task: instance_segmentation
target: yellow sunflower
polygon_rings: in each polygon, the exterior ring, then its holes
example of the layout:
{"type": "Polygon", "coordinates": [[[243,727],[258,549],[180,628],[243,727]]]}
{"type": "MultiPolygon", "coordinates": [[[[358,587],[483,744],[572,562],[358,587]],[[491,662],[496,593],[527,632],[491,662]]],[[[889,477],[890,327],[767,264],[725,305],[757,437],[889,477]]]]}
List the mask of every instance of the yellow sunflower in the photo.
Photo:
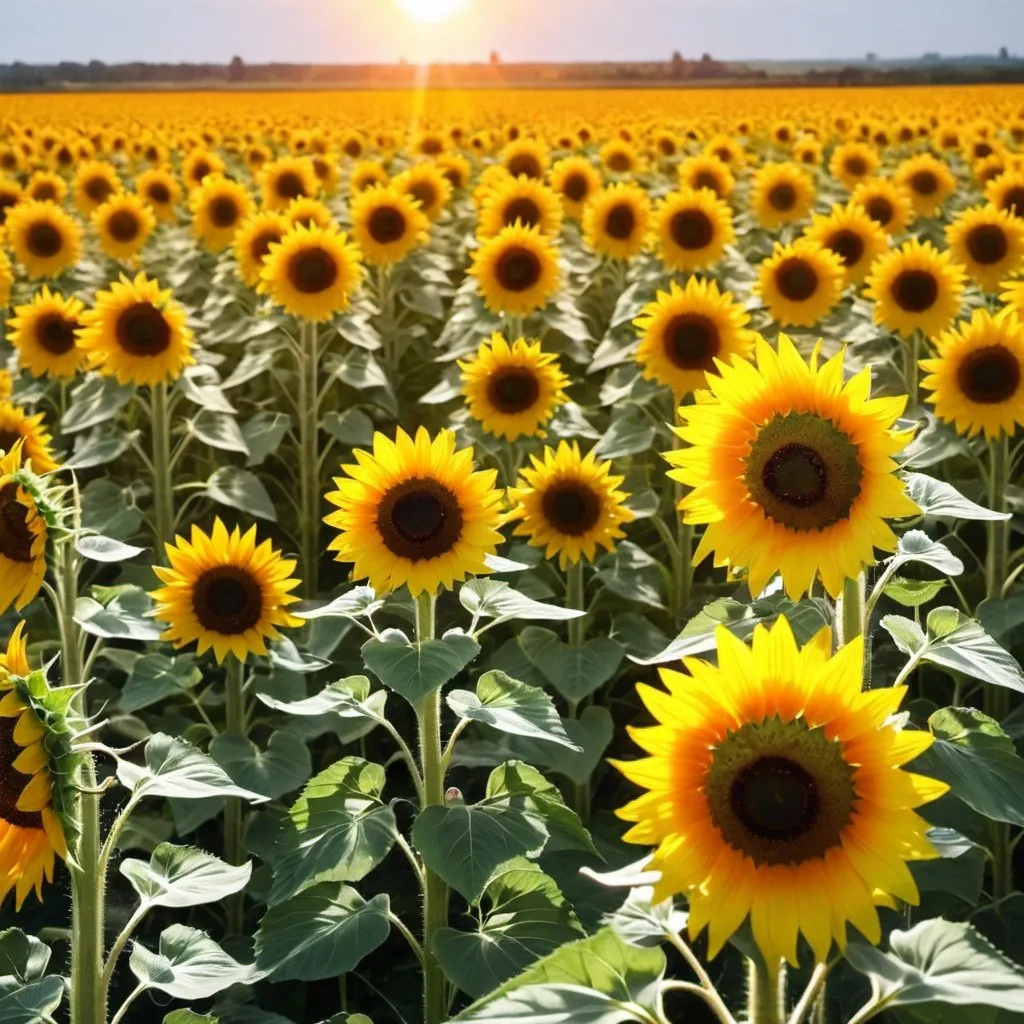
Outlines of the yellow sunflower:
{"type": "Polygon", "coordinates": [[[856,185],[851,196],[851,203],[862,207],[869,217],[890,235],[901,233],[914,217],[914,213],[909,194],[905,188],[890,179],[880,178],[873,178],[856,185]]]}
{"type": "Polygon", "coordinates": [[[814,199],[815,191],[813,182],[809,174],[796,163],[767,163],[754,174],[751,197],[751,207],[758,222],[766,228],[773,229],[790,222],[801,220],[807,217],[814,199]]]}
{"type": "Polygon", "coordinates": [[[309,227],[328,228],[337,223],[331,211],[321,200],[311,197],[298,197],[290,202],[284,210],[284,214],[292,226],[300,224],[309,227]]]}
{"type": "Polygon", "coordinates": [[[285,156],[265,164],[259,173],[258,178],[263,207],[269,210],[277,210],[285,208],[295,198],[315,196],[319,190],[319,182],[311,161],[308,157],[285,156]]]}
{"type": "Polygon", "coordinates": [[[745,328],[749,318],[743,306],[734,301],[730,292],[720,292],[716,282],[691,276],[684,288],[672,280],[669,292],[658,291],[656,301],[647,305],[634,323],[641,332],[641,340],[636,355],[644,376],[672,389],[678,401],[688,393],[707,387],[707,375],[717,374],[716,360],[729,364],[734,356],[746,359],[753,354],[755,333],[745,328]]]}
{"type": "Polygon", "coordinates": [[[304,621],[288,613],[287,607],[299,599],[291,593],[301,581],[291,577],[296,561],[283,558],[269,539],[257,544],[255,525],[243,535],[237,525],[230,533],[218,516],[209,535],[193,524],[190,541],[179,535],[174,544],[165,544],[170,567],[154,566],[153,571],[164,585],[150,594],[156,604],[154,616],[169,625],[160,638],[173,642],[176,649],[195,642],[200,655],[212,648],[219,663],[229,654],[243,662],[249,654],[266,655],[266,641],[280,639],[279,627],[300,627],[304,621]]]}
{"type": "Polygon", "coordinates": [[[550,154],[546,144],[536,139],[521,138],[508,143],[501,155],[501,164],[513,179],[524,175],[529,178],[542,179],[550,163],[550,154]]]}
{"type": "Polygon", "coordinates": [[[26,186],[26,194],[31,199],[43,201],[51,201],[62,205],[67,195],[68,187],[64,179],[58,174],[54,172],[40,170],[33,173],[26,186]]]}
{"type": "Polygon", "coordinates": [[[512,508],[505,516],[505,522],[517,522],[513,535],[526,537],[530,545],[545,548],[545,558],[557,556],[562,570],[584,558],[593,561],[600,546],[610,551],[614,549],[616,540],[625,536],[622,525],[635,519],[633,512],[624,505],[630,494],[618,489],[625,478],[611,474],[611,462],[597,459],[592,451],[582,456],[577,442],[560,441],[556,450],[546,446],[542,458],[531,454],[532,467],[522,469],[516,487],[509,489],[508,495],[512,508]]]}
{"type": "Polygon", "coordinates": [[[999,296],[1000,300],[1008,306],[1013,308],[1016,312],[1019,318],[1024,319],[1024,280],[1013,280],[1009,281],[1004,281],[1001,285],[1002,290],[999,296]]]}
{"type": "Polygon", "coordinates": [[[9,303],[13,284],[13,268],[10,260],[2,248],[0,248],[0,311],[5,310],[9,303]]]}
{"type": "Polygon", "coordinates": [[[726,199],[731,195],[735,185],[735,179],[729,166],[716,156],[706,154],[689,157],[678,165],[678,177],[681,188],[702,189],[710,189],[721,199],[726,199]]]}
{"type": "Polygon", "coordinates": [[[602,165],[610,174],[617,176],[629,176],[638,170],[640,161],[634,145],[622,139],[613,139],[603,145],[600,149],[598,155],[602,165]]]}
{"type": "Polygon", "coordinates": [[[1020,219],[1024,219],[1024,169],[1008,171],[990,181],[985,189],[985,195],[989,202],[999,209],[1007,211],[1020,219]]]}
{"type": "Polygon", "coordinates": [[[682,426],[674,429],[688,447],[665,454],[674,468],[668,476],[694,489],[679,502],[686,523],[709,524],[693,558],[695,565],[714,552],[714,565],[748,570],[750,592],[759,594],[778,571],[788,594],[795,601],[809,590],[816,573],[831,596],[839,596],[844,582],[875,562],[874,549],[894,551],[898,540],[885,520],[917,514],[917,506],[907,497],[893,457],[909,442],[911,434],[890,429],[905,408],[907,397],[870,399],[870,368],[843,383],[843,351],[819,368],[817,350],[807,364],[786,335],[779,335],[778,353],[759,337],[756,341],[756,365],[740,360],[719,367],[720,376],[707,378],[714,399],[677,410],[682,426]]]}
{"type": "Polygon", "coordinates": [[[933,216],[942,204],[956,189],[956,179],[946,163],[927,153],[923,153],[909,159],[900,164],[894,175],[894,180],[906,188],[915,211],[920,216],[933,216]]]}
{"type": "Polygon", "coordinates": [[[437,157],[435,161],[436,165],[446,177],[454,190],[458,191],[467,188],[472,175],[472,168],[468,160],[460,154],[445,153],[437,157]]]}
{"type": "Polygon", "coordinates": [[[876,172],[880,162],[876,149],[872,146],[863,142],[851,141],[839,145],[834,149],[829,162],[829,173],[850,189],[872,177],[876,172]]]}
{"type": "Polygon", "coordinates": [[[10,244],[16,258],[23,266],[29,279],[56,277],[67,268],[75,265],[81,257],[83,232],[81,224],[53,202],[29,200],[20,204],[9,212],[6,223],[6,229],[10,244]]]}
{"type": "Polygon", "coordinates": [[[969,322],[964,322],[934,340],[937,357],[920,360],[920,366],[928,375],[922,382],[923,387],[933,393],[926,398],[934,405],[939,419],[953,424],[959,433],[972,438],[983,430],[987,439],[997,439],[1002,431],[1012,436],[1018,426],[1024,426],[1024,327],[1015,309],[1009,308],[994,316],[985,310],[975,310],[969,322]]]}
{"type": "Polygon", "coordinates": [[[379,266],[387,266],[401,261],[416,249],[426,244],[429,238],[430,222],[414,198],[393,188],[376,186],[367,189],[353,198],[351,208],[353,237],[368,264],[379,266]]]}
{"type": "Polygon", "coordinates": [[[963,210],[946,229],[947,244],[953,259],[964,266],[970,276],[987,292],[996,292],[1003,279],[1016,273],[1024,263],[1024,219],[1018,218],[1005,211],[990,205],[963,210]]]}
{"type": "Polygon", "coordinates": [[[323,229],[299,225],[292,227],[279,243],[272,243],[261,272],[261,290],[269,294],[275,303],[292,315],[313,322],[325,321],[349,307],[352,293],[360,283],[363,273],[359,250],[349,242],[347,236],[334,227],[323,229]]]}
{"type": "Polygon", "coordinates": [[[386,187],[389,183],[389,175],[383,166],[377,161],[363,161],[356,164],[352,169],[349,182],[351,191],[354,195],[376,185],[386,187]]]}
{"type": "Polygon", "coordinates": [[[338,507],[324,521],[341,531],[328,547],[337,553],[337,561],[353,563],[353,579],[366,578],[380,595],[407,585],[412,596],[435,592],[439,586],[448,589],[471,574],[487,573],[486,557],[494,554],[503,537],[498,531],[502,493],[495,488],[496,470],[473,471],[473,448],[456,450],[454,433],[444,429],[433,440],[422,426],[413,438],[399,428],[394,441],[377,432],[372,453],[355,450],[355,464],[342,466],[345,477],[334,478],[337,490],[326,495],[328,502],[338,507]]]}
{"type": "Polygon", "coordinates": [[[419,202],[422,212],[432,221],[439,219],[451,198],[452,186],[445,174],[432,162],[424,162],[415,165],[393,179],[392,183],[396,190],[409,196],[419,202]]]}
{"type": "Polygon", "coordinates": [[[689,271],[713,266],[721,259],[727,246],[732,243],[735,237],[731,207],[710,189],[685,189],[666,195],[654,210],[653,220],[660,258],[667,269],[675,271],[689,271]]]}
{"type": "Polygon", "coordinates": [[[18,352],[18,365],[34,376],[66,378],[75,376],[82,365],[82,354],[76,343],[76,335],[85,306],[80,300],[52,292],[45,284],[40,292],[36,293],[29,304],[15,307],[13,316],[8,322],[8,339],[18,352]]]}
{"type": "Polygon", "coordinates": [[[862,207],[852,203],[845,206],[836,205],[828,215],[815,215],[805,233],[806,237],[838,255],[843,265],[846,282],[857,284],[863,280],[875,259],[890,247],[887,233],[866,212],[862,207]]]}
{"type": "Polygon", "coordinates": [[[75,173],[72,184],[75,198],[75,204],[82,215],[89,216],[100,206],[124,188],[116,168],[111,163],[90,160],[80,164],[75,173]]]}
{"type": "Polygon", "coordinates": [[[192,217],[192,232],[207,249],[219,253],[230,246],[241,224],[254,213],[255,204],[247,189],[239,183],[226,178],[220,174],[210,174],[189,194],[189,205],[192,217]]]}
{"type": "Polygon", "coordinates": [[[470,415],[489,433],[513,441],[520,437],[541,435],[543,426],[549,421],[557,406],[566,400],[565,389],[570,382],[568,377],[562,372],[556,354],[541,352],[541,342],[518,338],[511,346],[500,333],[496,333],[486,342],[481,344],[473,359],[457,363],[462,371],[463,394],[466,399],[470,415]]]}
{"type": "Polygon", "coordinates": [[[186,323],[185,311],[173,298],[170,290],[161,290],[159,283],[140,272],[133,281],[124,276],[96,295],[95,306],[82,314],[77,344],[85,352],[88,364],[105,375],[113,376],[122,384],[152,385],[177,379],[185,366],[195,362],[192,346],[193,335],[186,323]]]}
{"type": "Polygon", "coordinates": [[[24,474],[22,444],[16,442],[11,449],[0,457],[0,615],[13,605],[19,611],[33,600],[41,588],[46,571],[47,526],[32,490],[27,484],[24,474]]]}
{"type": "Polygon", "coordinates": [[[313,169],[320,184],[321,193],[330,196],[337,192],[341,176],[338,154],[332,152],[322,154],[313,154],[310,158],[313,169]]]}
{"type": "Polygon", "coordinates": [[[29,462],[34,473],[43,474],[51,472],[58,467],[58,463],[54,460],[51,448],[52,437],[46,429],[44,413],[29,415],[26,411],[7,400],[0,400],[0,452],[10,453],[18,442],[22,442],[22,457],[29,462]]]}
{"type": "Polygon", "coordinates": [[[562,205],[557,195],[541,181],[523,176],[517,179],[509,178],[488,193],[482,204],[477,232],[480,239],[492,237],[504,228],[513,226],[518,223],[526,227],[537,227],[544,235],[557,236],[561,228],[563,213],[562,205]]]}
{"type": "Polygon", "coordinates": [[[156,225],[155,213],[136,194],[128,192],[121,192],[113,196],[95,210],[92,216],[92,224],[99,238],[101,248],[110,256],[121,261],[133,261],[141,251],[156,225]]]}
{"type": "Polygon", "coordinates": [[[793,149],[793,157],[796,162],[805,166],[817,166],[821,164],[822,158],[822,144],[818,139],[806,137],[797,141],[793,149]]]}
{"type": "Polygon", "coordinates": [[[201,185],[207,176],[214,174],[224,174],[226,166],[224,162],[217,154],[205,149],[194,149],[184,160],[182,166],[182,176],[187,188],[192,189],[201,185]]]}
{"type": "Polygon", "coordinates": [[[24,622],[19,622],[11,633],[5,651],[0,657],[0,747],[4,759],[0,766],[0,906],[13,888],[15,895],[15,911],[20,910],[28,893],[34,890],[38,899],[42,898],[43,881],[53,882],[56,856],[67,859],[68,853],[63,824],[53,805],[52,761],[46,745],[47,729],[29,703],[19,694],[14,677],[28,676],[30,669],[26,654],[27,639],[24,634],[24,622]]]}
{"type": "Polygon", "coordinates": [[[918,329],[931,338],[948,328],[960,310],[965,278],[964,269],[952,260],[949,252],[938,250],[928,242],[911,239],[898,249],[891,250],[876,260],[867,279],[866,297],[874,301],[874,321],[906,337],[918,329]]]}
{"type": "Polygon", "coordinates": [[[477,286],[488,308],[494,313],[515,316],[527,316],[546,305],[559,286],[561,278],[558,261],[558,251],[553,241],[536,229],[520,226],[504,229],[492,238],[485,241],[473,254],[473,265],[468,272],[476,278],[477,286]]]}
{"type": "Polygon", "coordinates": [[[176,206],[182,195],[182,189],[177,179],[171,171],[157,168],[152,168],[140,174],[135,181],[135,190],[137,195],[150,205],[158,220],[164,223],[174,223],[177,219],[176,206]]]}
{"type": "Polygon", "coordinates": [[[637,691],[658,725],[629,729],[631,737],[649,756],[613,765],[647,792],[617,812],[633,825],[624,840],[656,848],[649,867],[661,874],[652,895],[655,902],[681,892],[689,903],[688,931],[694,939],[707,927],[710,957],[715,957],[746,919],[772,976],[783,959],[796,966],[799,934],[805,938],[817,963],[827,962],[832,941],[845,950],[848,923],[874,944],[882,939],[877,904],[919,903],[918,889],[905,862],[938,856],[925,836],[930,826],[914,810],[947,792],[946,784],[901,768],[932,745],[932,733],[901,728],[896,714],[908,687],[862,690],[863,637],[858,637],[831,656],[830,630],[824,629],[800,649],[784,616],[769,629],[757,625],[749,648],[724,627],[716,629],[717,665],[694,658],[683,659],[687,673],[660,669],[665,690],[638,683],[637,691]]]}
{"type": "Polygon", "coordinates": [[[729,136],[720,134],[710,139],[705,145],[703,152],[705,156],[712,156],[724,163],[734,172],[741,170],[746,165],[748,157],[744,145],[729,136]]]}
{"type": "Polygon", "coordinates": [[[593,252],[618,260],[631,260],[638,255],[646,243],[651,217],[651,204],[647,193],[636,184],[619,182],[603,188],[590,199],[584,212],[582,223],[585,243],[593,252]]]}
{"type": "Polygon", "coordinates": [[[581,220],[587,202],[603,185],[603,179],[600,173],[587,158],[580,156],[572,156],[557,161],[551,169],[550,180],[551,187],[560,198],[566,215],[575,220],[581,220]]]}
{"type": "Polygon", "coordinates": [[[0,226],[4,225],[11,210],[15,208],[25,198],[25,194],[20,184],[12,179],[0,175],[0,226]]]}
{"type": "Polygon", "coordinates": [[[789,246],[776,243],[772,256],[760,264],[757,290],[774,320],[783,326],[791,325],[812,326],[831,311],[840,300],[845,283],[845,277],[842,259],[834,252],[807,238],[799,238],[789,246]]]}
{"type": "Polygon", "coordinates": [[[253,288],[259,286],[261,273],[272,244],[279,243],[293,226],[284,214],[276,211],[265,211],[251,216],[241,223],[233,238],[233,250],[239,269],[239,273],[246,285],[253,288]]]}

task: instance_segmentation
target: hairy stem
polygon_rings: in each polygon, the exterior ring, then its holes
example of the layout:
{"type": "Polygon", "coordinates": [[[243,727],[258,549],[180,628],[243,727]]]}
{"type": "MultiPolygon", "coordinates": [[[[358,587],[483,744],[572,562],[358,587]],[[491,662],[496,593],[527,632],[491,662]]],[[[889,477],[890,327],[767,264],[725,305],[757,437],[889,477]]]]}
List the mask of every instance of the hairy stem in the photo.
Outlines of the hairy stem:
{"type": "MultiPolygon", "coordinates": [[[[233,655],[229,655],[226,664],[225,693],[225,731],[227,735],[246,736],[247,724],[244,692],[245,664],[233,655]]],[[[241,798],[230,797],[226,800],[224,849],[227,862],[233,865],[240,865],[245,859],[243,844],[243,803],[241,798]]],[[[245,896],[241,890],[226,899],[227,931],[229,935],[243,935],[245,896]]]]}
{"type": "Polygon", "coordinates": [[[300,540],[304,596],[312,598],[318,594],[320,506],[320,487],[318,441],[319,422],[318,395],[318,341],[316,324],[303,321],[300,330],[300,345],[298,363],[299,464],[300,486],[300,540]]]}
{"type": "Polygon", "coordinates": [[[749,960],[748,1000],[748,1019],[751,1024],[782,1024],[785,1020],[785,1001],[783,977],[781,965],[776,965],[775,969],[765,966],[762,962],[749,960]]]}
{"type": "Polygon", "coordinates": [[[153,492],[155,527],[155,549],[158,556],[162,557],[165,543],[173,543],[175,524],[174,496],[171,469],[170,414],[168,388],[166,382],[152,386],[152,444],[153,492]]]}

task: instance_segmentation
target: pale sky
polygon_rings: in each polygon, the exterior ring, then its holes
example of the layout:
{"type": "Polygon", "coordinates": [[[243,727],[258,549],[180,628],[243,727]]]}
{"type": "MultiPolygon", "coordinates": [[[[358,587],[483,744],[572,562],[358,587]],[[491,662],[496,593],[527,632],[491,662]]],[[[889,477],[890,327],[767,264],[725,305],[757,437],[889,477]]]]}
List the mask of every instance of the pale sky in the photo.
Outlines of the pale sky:
{"type": "Polygon", "coordinates": [[[484,59],[493,48],[506,60],[664,60],[677,48],[688,58],[707,51],[722,59],[862,57],[870,49],[883,57],[941,53],[994,53],[1002,45],[1024,54],[1024,0],[683,0],[469,0],[469,6],[445,25],[424,27],[415,23],[391,0],[0,0],[0,63],[76,61],[226,62],[236,53],[249,63],[282,62],[345,63],[439,60],[466,61],[484,59]]]}

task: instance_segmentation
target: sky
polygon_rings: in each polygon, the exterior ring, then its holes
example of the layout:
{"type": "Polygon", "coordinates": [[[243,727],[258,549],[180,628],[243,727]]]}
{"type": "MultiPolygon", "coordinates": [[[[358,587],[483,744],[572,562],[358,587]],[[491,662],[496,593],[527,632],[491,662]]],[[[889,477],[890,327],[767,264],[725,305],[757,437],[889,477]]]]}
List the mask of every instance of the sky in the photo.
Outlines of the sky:
{"type": "Polygon", "coordinates": [[[391,0],[0,0],[0,62],[54,63],[58,61],[226,62],[237,53],[247,62],[361,63],[481,60],[496,49],[505,61],[638,60],[667,59],[676,48],[689,58],[706,51],[721,59],[798,59],[860,57],[872,50],[882,57],[915,56],[930,50],[942,53],[994,53],[1004,44],[1011,52],[1024,53],[1024,0],[469,0],[468,6],[444,25],[419,26],[391,0]]]}

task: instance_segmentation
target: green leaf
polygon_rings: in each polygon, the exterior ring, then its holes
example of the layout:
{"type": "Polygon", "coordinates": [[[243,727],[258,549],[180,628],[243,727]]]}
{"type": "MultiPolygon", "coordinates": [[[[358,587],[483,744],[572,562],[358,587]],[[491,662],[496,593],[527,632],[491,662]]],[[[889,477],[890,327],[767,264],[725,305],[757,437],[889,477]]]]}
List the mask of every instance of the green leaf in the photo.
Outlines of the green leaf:
{"type": "Polygon", "coordinates": [[[211,475],[206,484],[206,495],[216,503],[243,511],[250,515],[272,521],[276,521],[276,512],[268,492],[260,479],[253,472],[233,466],[222,466],[211,475]]]}
{"type": "Polygon", "coordinates": [[[326,604],[312,607],[303,607],[291,611],[302,619],[312,620],[327,617],[340,617],[356,619],[372,615],[384,605],[384,601],[376,598],[374,590],[368,586],[357,586],[326,604]]]}
{"type": "Polygon", "coordinates": [[[107,479],[94,479],[85,485],[80,494],[82,527],[124,540],[134,537],[142,522],[142,516],[136,506],[136,495],[135,486],[122,487],[107,479]]]}
{"type": "Polygon", "coordinates": [[[661,577],[657,560],[638,546],[627,541],[619,542],[615,550],[601,557],[597,564],[597,578],[612,592],[631,601],[636,601],[658,609],[664,607],[661,591],[661,577]]]}
{"type": "Polygon", "coordinates": [[[372,693],[370,681],[366,676],[353,676],[332,683],[316,695],[297,701],[283,701],[261,692],[256,695],[267,706],[287,714],[302,717],[314,717],[332,713],[344,718],[366,718],[378,721],[383,717],[387,691],[379,690],[372,693]]]}
{"type": "Polygon", "coordinates": [[[137,435],[137,431],[130,432],[119,429],[112,424],[108,424],[89,431],[80,433],[75,436],[72,454],[63,460],[61,469],[78,471],[108,464],[117,459],[127,451],[132,441],[137,435]]]}
{"type": "Polygon", "coordinates": [[[142,767],[119,758],[117,765],[117,775],[122,784],[139,795],[194,799],[209,797],[235,796],[261,803],[266,797],[235,785],[230,778],[214,760],[183,739],[158,733],[150,737],[145,747],[145,763],[142,767]]]}
{"type": "Polygon", "coordinates": [[[204,443],[219,450],[237,452],[248,455],[248,449],[236,419],[233,415],[204,410],[189,422],[189,429],[204,443]]]}
{"type": "Polygon", "coordinates": [[[940,856],[936,859],[911,862],[908,866],[920,890],[952,893],[973,906],[977,904],[983,885],[987,859],[985,853],[966,837],[950,828],[933,828],[928,831],[928,839],[940,856]]]}
{"type": "Polygon", "coordinates": [[[908,563],[915,562],[927,565],[947,575],[960,575],[965,570],[962,561],[956,556],[942,542],[932,540],[927,534],[920,530],[908,530],[899,540],[897,552],[884,562],[887,569],[894,569],[908,563]]]}
{"type": "Polygon", "coordinates": [[[1004,647],[1011,648],[1024,640],[1024,591],[1002,600],[987,599],[981,602],[977,609],[977,616],[983,627],[1004,647]]]}
{"type": "Polygon", "coordinates": [[[219,1020],[216,1016],[197,1013],[189,1009],[178,1009],[171,1012],[164,1016],[162,1024],[219,1024],[219,1020]]]}
{"type": "Polygon", "coordinates": [[[477,618],[495,618],[493,625],[514,619],[536,621],[564,621],[580,617],[586,613],[580,610],[566,608],[537,601],[513,590],[506,582],[477,578],[471,580],[460,588],[459,597],[461,605],[477,618]]]}
{"type": "Polygon", "coordinates": [[[134,663],[118,700],[118,708],[125,713],[132,713],[161,702],[174,695],[182,694],[194,687],[202,680],[202,674],[193,655],[181,655],[174,657],[155,653],[141,656],[134,663]]]}
{"type": "Polygon", "coordinates": [[[548,832],[538,817],[511,806],[457,805],[453,806],[428,806],[416,818],[412,834],[413,844],[422,856],[426,866],[470,901],[478,899],[496,866],[518,855],[539,852],[547,841],[548,832]]]}
{"type": "Polygon", "coordinates": [[[448,631],[442,639],[411,642],[401,630],[389,629],[382,632],[380,640],[374,639],[367,640],[362,649],[364,663],[384,684],[413,704],[420,702],[423,698],[455,678],[475,657],[481,648],[473,639],[457,630],[448,631]]]}
{"type": "Polygon", "coordinates": [[[61,1003],[64,993],[64,979],[53,974],[24,985],[16,977],[0,977],[0,1020],[5,1024],[39,1024],[52,1021],[51,1016],[61,1003]]]}
{"type": "Polygon", "coordinates": [[[883,591],[887,596],[905,607],[919,607],[934,599],[948,584],[946,580],[918,580],[895,576],[885,584],[883,591]]]}
{"type": "Polygon", "coordinates": [[[114,378],[95,374],[83,378],[71,389],[69,406],[60,423],[60,433],[65,435],[86,429],[111,420],[135,396],[135,388],[131,385],[120,385],[114,378]]]}
{"type": "Polygon", "coordinates": [[[971,520],[1004,520],[1010,518],[1010,514],[992,511],[971,501],[965,497],[950,484],[920,473],[904,473],[903,477],[906,483],[908,496],[916,502],[926,515],[939,516],[971,520]]]}
{"type": "Polygon", "coordinates": [[[989,1006],[1024,1013],[1024,969],[1003,955],[970,925],[938,918],[922,922],[908,931],[894,930],[890,936],[890,953],[883,953],[858,938],[849,944],[845,957],[855,968],[868,976],[872,986],[871,1015],[900,1006],[941,1003],[964,1006],[989,1006]]]}
{"type": "Polygon", "coordinates": [[[17,928],[8,928],[0,932],[0,977],[12,976],[23,984],[39,980],[44,977],[51,955],[51,949],[35,936],[29,935],[17,928]]]}
{"type": "Polygon", "coordinates": [[[385,781],[384,768],[354,757],[345,757],[313,778],[290,810],[277,842],[274,876],[268,899],[271,906],[287,900],[312,880],[328,873],[333,881],[358,881],[381,862],[394,844],[397,834],[397,825],[393,811],[379,800],[385,781]]]}
{"type": "Polygon", "coordinates": [[[363,412],[357,409],[348,409],[341,412],[331,412],[324,416],[322,422],[323,429],[347,446],[352,447],[368,447],[373,443],[374,425],[372,419],[363,412]]]}
{"type": "Polygon", "coordinates": [[[275,981],[298,980],[311,981],[334,976],[353,970],[363,958],[386,940],[390,930],[388,895],[380,894],[367,901],[352,887],[334,883],[321,883],[268,910],[261,922],[255,938],[257,968],[275,981]]]}
{"type": "Polygon", "coordinates": [[[291,418],[288,414],[278,411],[260,411],[251,417],[241,428],[242,437],[249,453],[247,463],[250,467],[260,465],[271,454],[276,451],[291,426],[291,418]]]}
{"type": "Polygon", "coordinates": [[[247,737],[236,733],[225,733],[215,737],[210,746],[210,754],[237,784],[247,783],[247,787],[268,798],[278,798],[299,788],[309,778],[312,768],[310,752],[304,741],[293,733],[283,730],[276,730],[270,736],[266,750],[262,750],[247,737]]]}
{"type": "Polygon", "coordinates": [[[954,795],[978,812],[995,820],[1024,826],[1024,761],[1017,754],[1013,743],[994,720],[971,708],[947,708],[936,712],[929,718],[929,726],[935,738],[934,744],[913,762],[914,770],[949,783],[954,795]]]}
{"type": "Polygon", "coordinates": [[[77,538],[75,546],[77,552],[84,557],[98,562],[118,562],[127,561],[136,557],[143,552],[145,548],[124,543],[116,539],[96,534],[83,534],[77,538]]]}
{"type": "Polygon", "coordinates": [[[611,424],[592,450],[603,459],[613,459],[650,451],[654,443],[655,435],[655,426],[638,406],[629,405],[614,414],[611,424]]]}
{"type": "Polygon", "coordinates": [[[581,936],[582,928],[555,882],[534,864],[522,858],[515,858],[499,867],[489,881],[479,902],[487,904],[487,912],[475,931],[465,932],[445,927],[436,934],[433,950],[449,978],[461,989],[475,998],[481,997],[541,957],[555,951],[561,945],[581,936]]]}
{"type": "Polygon", "coordinates": [[[158,641],[163,628],[149,616],[152,606],[150,598],[140,587],[126,586],[113,589],[114,596],[105,604],[91,597],[81,597],[76,601],[74,619],[86,633],[106,639],[118,639],[138,641],[158,641]]]}
{"type": "Polygon", "coordinates": [[[550,630],[531,626],[523,630],[519,637],[519,643],[531,661],[564,698],[575,705],[615,676],[624,653],[621,645],[607,637],[594,637],[577,649],[564,643],[550,630]]]}
{"type": "Polygon", "coordinates": [[[251,862],[238,866],[232,866],[212,855],[196,848],[160,843],[153,851],[148,863],[137,858],[125,858],[118,869],[129,881],[143,902],[154,906],[185,907],[215,902],[244,889],[250,878],[252,870],[251,862]]]}
{"type": "Polygon", "coordinates": [[[130,968],[144,988],[155,988],[177,999],[187,1000],[207,998],[233,985],[253,980],[252,967],[237,962],[204,932],[179,924],[173,924],[160,934],[158,952],[153,952],[138,942],[134,943],[129,960],[130,968]]]}
{"type": "Polygon", "coordinates": [[[448,705],[458,716],[485,724],[500,731],[560,744],[576,751],[583,750],[567,736],[552,700],[544,691],[517,681],[501,671],[491,671],[479,678],[475,694],[464,690],[452,690],[447,697],[448,705]]]}

